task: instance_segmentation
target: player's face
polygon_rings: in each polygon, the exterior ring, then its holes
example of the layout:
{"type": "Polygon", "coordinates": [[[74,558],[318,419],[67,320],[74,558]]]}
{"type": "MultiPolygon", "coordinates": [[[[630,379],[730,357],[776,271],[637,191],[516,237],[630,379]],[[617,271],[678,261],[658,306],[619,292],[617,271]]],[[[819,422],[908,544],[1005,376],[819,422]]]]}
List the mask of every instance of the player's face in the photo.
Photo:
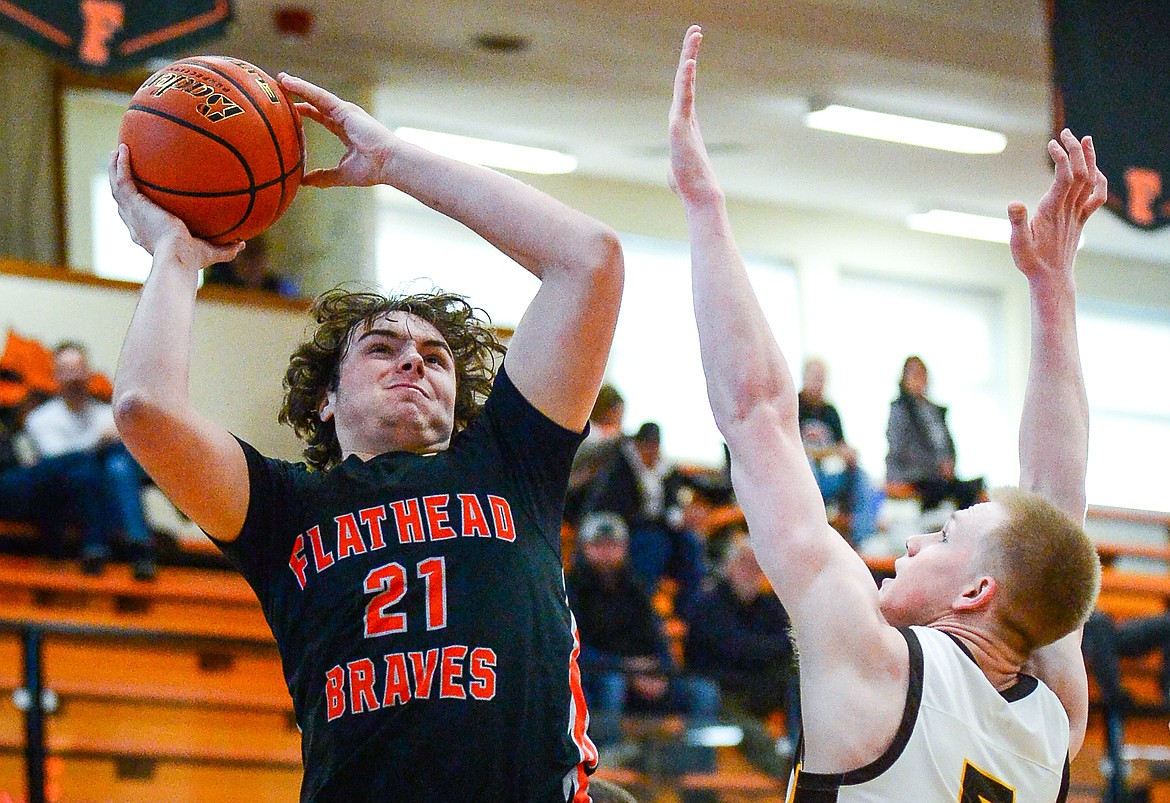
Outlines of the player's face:
{"type": "Polygon", "coordinates": [[[976,560],[980,547],[993,531],[1008,520],[1008,512],[997,503],[985,503],[954,513],[940,531],[907,538],[907,554],[895,561],[895,577],[883,580],[879,593],[879,603],[886,620],[893,626],[926,625],[946,620],[953,614],[953,606],[977,580],[976,560]]]}
{"type": "Polygon", "coordinates": [[[447,448],[453,431],[456,378],[454,359],[446,341],[433,325],[410,313],[396,312],[386,314],[368,325],[356,327],[340,363],[338,387],[328,393],[320,413],[322,420],[334,419],[342,454],[376,455],[389,451],[431,452],[447,448]]]}

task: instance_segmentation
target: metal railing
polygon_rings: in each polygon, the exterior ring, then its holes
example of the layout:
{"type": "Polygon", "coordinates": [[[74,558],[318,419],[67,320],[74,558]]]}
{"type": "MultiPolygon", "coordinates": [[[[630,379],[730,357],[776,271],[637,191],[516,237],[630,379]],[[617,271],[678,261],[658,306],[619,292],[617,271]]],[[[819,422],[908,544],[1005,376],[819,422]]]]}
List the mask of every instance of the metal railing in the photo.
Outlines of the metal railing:
{"type": "Polygon", "coordinates": [[[146,628],[78,623],[47,622],[26,618],[0,618],[0,631],[17,633],[21,642],[22,670],[22,686],[13,693],[14,704],[24,713],[24,761],[29,803],[46,803],[46,716],[57,709],[57,695],[46,685],[43,657],[43,647],[46,637],[61,636],[89,638],[100,640],[135,640],[170,643],[196,647],[243,647],[269,651],[276,649],[274,641],[257,637],[200,635],[146,628]]]}

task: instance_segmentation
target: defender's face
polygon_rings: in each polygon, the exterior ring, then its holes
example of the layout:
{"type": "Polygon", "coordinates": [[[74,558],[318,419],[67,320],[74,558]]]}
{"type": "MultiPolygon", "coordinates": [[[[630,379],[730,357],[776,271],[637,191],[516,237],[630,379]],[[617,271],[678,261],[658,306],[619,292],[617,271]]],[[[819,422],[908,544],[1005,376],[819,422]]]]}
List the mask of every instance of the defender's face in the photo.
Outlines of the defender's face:
{"type": "Polygon", "coordinates": [[[998,503],[984,503],[953,514],[940,531],[907,538],[907,554],[895,561],[895,577],[883,580],[879,592],[879,606],[888,623],[894,626],[928,625],[951,614],[953,604],[977,580],[977,559],[980,549],[992,532],[1008,520],[1008,512],[998,503]]]}
{"type": "Polygon", "coordinates": [[[389,451],[429,452],[447,448],[453,431],[456,384],[455,362],[450,347],[435,326],[413,314],[395,311],[382,316],[369,324],[355,328],[340,363],[337,389],[328,393],[320,411],[321,420],[334,420],[343,455],[354,454],[373,455],[389,451]]]}

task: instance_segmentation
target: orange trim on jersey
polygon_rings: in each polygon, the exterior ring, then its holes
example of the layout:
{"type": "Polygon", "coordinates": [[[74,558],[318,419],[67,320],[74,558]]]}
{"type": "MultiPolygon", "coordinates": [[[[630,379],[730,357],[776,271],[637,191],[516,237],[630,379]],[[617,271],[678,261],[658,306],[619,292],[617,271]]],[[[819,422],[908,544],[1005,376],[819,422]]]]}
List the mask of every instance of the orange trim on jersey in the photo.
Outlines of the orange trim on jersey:
{"type": "Polygon", "coordinates": [[[160,43],[179,37],[215,23],[226,17],[229,13],[228,0],[216,0],[215,7],[210,11],[145,35],[124,41],[118,47],[118,51],[123,55],[128,55],[160,43]]]}
{"type": "Polygon", "coordinates": [[[581,762],[578,767],[579,777],[585,781],[579,788],[578,796],[574,796],[574,803],[588,803],[589,799],[587,791],[587,774],[595,769],[598,761],[598,750],[587,734],[589,718],[578,663],[580,644],[575,618],[570,611],[571,630],[573,638],[573,648],[570,655],[569,666],[569,676],[571,697],[570,704],[570,734],[579,751],[581,762]]]}
{"type": "Polygon", "coordinates": [[[577,768],[578,778],[578,788],[576,793],[571,803],[593,803],[588,791],[588,774],[583,764],[579,764],[577,768]]]}
{"type": "Polygon", "coordinates": [[[0,12],[17,22],[49,39],[59,46],[66,47],[70,46],[73,40],[65,33],[52,26],[42,19],[4,0],[0,0],[0,12]]]}

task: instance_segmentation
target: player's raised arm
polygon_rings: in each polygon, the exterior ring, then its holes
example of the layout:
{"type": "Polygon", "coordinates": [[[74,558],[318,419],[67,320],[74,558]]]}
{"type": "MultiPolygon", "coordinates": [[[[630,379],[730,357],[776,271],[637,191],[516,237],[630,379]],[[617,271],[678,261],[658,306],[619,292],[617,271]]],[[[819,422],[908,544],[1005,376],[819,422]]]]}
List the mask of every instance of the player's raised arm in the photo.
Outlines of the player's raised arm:
{"type": "MultiPolygon", "coordinates": [[[[1097,167],[1091,138],[1076,139],[1067,129],[1047,146],[1056,167],[1053,182],[1030,221],[1024,205],[1014,202],[1008,209],[1012,227],[1011,250],[1015,263],[1028,280],[1031,309],[1031,345],[1029,374],[1020,429],[1021,487],[1044,496],[1078,523],[1083,522],[1086,503],[1085,490],[1088,447],[1088,405],[1081,365],[1075,320],[1074,257],[1085,221],[1106,201],[1107,180],[1097,167]]],[[[1028,668],[1057,692],[1070,718],[1070,752],[1075,755],[1083,740],[1088,715],[1088,691],[1078,631],[1034,653],[1028,668]]]]}
{"type": "Polygon", "coordinates": [[[305,99],[297,108],[339,137],[347,150],[336,167],[307,173],[303,183],[314,186],[390,184],[463,224],[541,279],[541,286],[511,340],[505,362],[511,380],[531,403],[559,424],[578,431],[584,428],[604,371],[619,308],[624,276],[620,244],[612,229],[533,188],[500,173],[442,157],[400,139],[361,108],[303,80],[281,74],[282,86],[305,99]]]}
{"type": "MultiPolygon", "coordinates": [[[[731,451],[733,482],[750,529],[755,554],[791,616],[801,660],[801,678],[816,678],[815,684],[802,683],[805,731],[807,739],[844,745],[872,724],[892,732],[896,723],[874,716],[865,728],[844,729],[832,710],[840,711],[842,699],[868,707],[868,695],[904,696],[906,643],[880,616],[875,585],[864,563],[827,523],[824,505],[807,460],[798,427],[798,398],[792,375],[755,296],[733,238],[722,193],[712,170],[694,111],[696,60],[702,35],[696,25],[686,33],[677,73],[670,117],[671,185],[683,201],[690,229],[694,304],[703,363],[712,410],[731,451]]],[[[833,755],[855,755],[847,749],[833,755]]]]}
{"type": "Polygon", "coordinates": [[[217,246],[191,236],[182,221],[158,207],[138,191],[130,176],[130,152],[124,144],[110,155],[110,183],[119,211],[134,241],[153,255],[153,263],[126,336],[115,377],[113,403],[116,422],[127,448],[170,499],[206,532],[224,541],[237,537],[247,511],[248,477],[244,453],[228,431],[203,416],[190,404],[189,383],[193,321],[199,269],[232,259],[240,252],[241,244],[217,246]]]}

